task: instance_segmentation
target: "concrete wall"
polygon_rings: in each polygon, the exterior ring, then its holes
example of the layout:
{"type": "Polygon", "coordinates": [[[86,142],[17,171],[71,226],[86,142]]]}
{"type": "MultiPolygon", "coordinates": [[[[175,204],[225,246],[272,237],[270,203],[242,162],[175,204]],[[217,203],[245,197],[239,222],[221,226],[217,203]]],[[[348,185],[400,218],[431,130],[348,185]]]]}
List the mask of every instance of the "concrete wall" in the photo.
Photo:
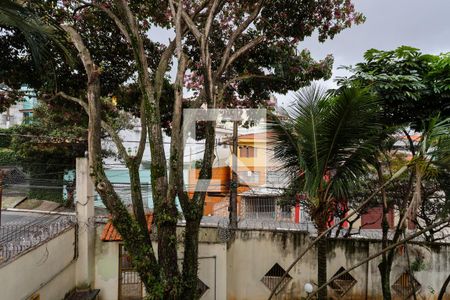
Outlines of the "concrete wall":
{"type": "Polygon", "coordinates": [[[100,238],[103,226],[97,227],[97,232],[95,246],[95,275],[94,284],[95,288],[100,289],[99,299],[101,300],[118,299],[118,289],[119,267],[119,242],[102,242],[100,238]]]}
{"type": "Polygon", "coordinates": [[[227,289],[227,267],[228,263],[227,258],[227,244],[219,239],[217,228],[202,228],[199,239],[199,279],[205,283],[209,288],[200,300],[223,300],[227,299],[226,293],[227,289]]]}
{"type": "MultiPolygon", "coordinates": [[[[408,256],[412,265],[417,264],[417,260],[421,261],[418,268],[420,270],[414,272],[414,276],[421,285],[421,289],[418,293],[418,299],[437,299],[437,296],[445,280],[450,273],[450,245],[440,245],[408,244],[407,248],[402,247],[397,248],[390,279],[392,285],[408,268],[408,256]]],[[[370,299],[382,299],[380,294],[381,288],[381,280],[377,266],[381,261],[381,257],[371,261],[369,271],[370,284],[368,287],[368,293],[373,297],[370,299]]],[[[381,248],[381,244],[377,242],[370,244],[370,254],[378,252],[381,248]]],[[[450,287],[448,287],[444,299],[450,299],[450,287]]]]}
{"type": "MultiPolygon", "coordinates": [[[[200,235],[199,256],[199,277],[209,288],[201,299],[220,299],[237,300],[266,299],[271,292],[261,280],[276,262],[285,269],[309,243],[310,238],[305,232],[256,230],[241,230],[237,232],[234,240],[227,243],[222,240],[220,232],[217,228],[202,228],[200,235]]],[[[407,250],[412,264],[418,259],[422,261],[418,270],[413,275],[422,286],[417,299],[435,299],[446,277],[450,272],[450,245],[441,245],[433,247],[410,243],[407,250]]],[[[118,299],[118,277],[119,242],[101,242],[99,239],[102,227],[98,227],[97,234],[95,266],[95,288],[101,289],[100,300],[118,299]]],[[[379,251],[381,247],[379,241],[331,239],[327,260],[327,271],[329,279],[342,267],[347,269],[379,251]]],[[[317,284],[317,264],[316,251],[312,248],[288,274],[293,278],[275,298],[276,300],[299,299],[307,294],[302,290],[306,282],[317,284]]],[[[349,272],[357,282],[344,297],[344,299],[382,299],[381,284],[378,267],[380,258],[349,272]]],[[[400,275],[408,269],[406,250],[401,248],[397,252],[391,275],[391,286],[400,275]]],[[[182,257],[183,250],[180,244],[179,257],[182,257]]],[[[333,296],[333,291],[329,288],[329,294],[333,296]]],[[[180,233],[184,230],[181,226],[180,233]]],[[[445,299],[450,299],[448,294],[445,299]]]]}
{"type": "MultiPolygon", "coordinates": [[[[226,300],[226,294],[227,284],[226,272],[227,266],[226,262],[227,256],[226,252],[227,248],[226,243],[219,241],[217,235],[217,229],[213,228],[204,228],[201,233],[200,237],[199,254],[199,279],[205,283],[209,288],[200,300],[226,300]]],[[[118,299],[119,257],[119,248],[120,242],[101,242],[100,237],[103,229],[103,225],[99,224],[97,230],[95,256],[95,278],[94,287],[101,290],[99,296],[99,300],[111,300],[118,299]]],[[[179,251],[179,257],[182,258],[183,252],[183,248],[180,244],[179,251]]],[[[153,247],[157,253],[157,246],[154,242],[153,247]]],[[[180,235],[181,237],[182,228],[180,228],[180,235]]],[[[180,267],[182,261],[180,258],[180,267]]]]}
{"type": "MultiPolygon", "coordinates": [[[[236,239],[230,243],[227,255],[227,299],[234,300],[266,299],[270,295],[270,291],[261,281],[262,277],[267,273],[276,262],[285,270],[289,265],[305,247],[309,241],[309,237],[305,233],[297,232],[279,232],[248,230],[242,230],[237,233],[236,239]]],[[[421,261],[419,271],[414,272],[414,276],[421,285],[421,289],[418,294],[418,299],[435,299],[445,279],[450,272],[450,245],[441,245],[432,247],[416,244],[409,244],[408,249],[409,258],[411,263],[417,260],[421,261]]],[[[376,253],[381,249],[381,245],[378,241],[331,239],[327,260],[327,274],[330,279],[342,266],[346,269],[376,253]]],[[[292,279],[275,299],[299,299],[307,295],[303,290],[304,284],[308,282],[317,287],[317,264],[316,251],[312,248],[289,273],[292,279]]],[[[357,281],[343,299],[382,299],[381,288],[381,281],[378,268],[380,258],[349,272],[357,281]]],[[[408,268],[406,249],[398,248],[391,275],[391,286],[408,268]]],[[[333,291],[329,288],[329,295],[333,295],[333,291]]],[[[445,299],[450,299],[450,294],[447,294],[445,299]]],[[[446,291],[450,292],[450,288],[446,291]]]]}
{"type": "Polygon", "coordinates": [[[75,249],[75,228],[70,228],[46,243],[25,253],[1,268],[0,269],[0,281],[2,287],[9,287],[1,289],[0,299],[26,299],[32,295],[39,295],[41,299],[63,299],[66,293],[67,293],[75,288],[75,265],[74,261],[75,249]]]}

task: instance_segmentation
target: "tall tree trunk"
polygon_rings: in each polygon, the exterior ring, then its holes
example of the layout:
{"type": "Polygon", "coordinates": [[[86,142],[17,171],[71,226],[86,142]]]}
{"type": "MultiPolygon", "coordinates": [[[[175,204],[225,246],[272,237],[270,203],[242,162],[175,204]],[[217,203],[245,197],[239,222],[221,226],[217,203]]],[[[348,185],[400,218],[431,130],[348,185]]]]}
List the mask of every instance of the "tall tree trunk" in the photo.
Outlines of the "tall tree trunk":
{"type": "MultiPolygon", "coordinates": [[[[183,278],[184,288],[183,293],[184,299],[197,299],[199,295],[197,294],[198,270],[198,248],[200,224],[203,214],[204,204],[207,191],[203,190],[196,190],[192,200],[189,200],[181,195],[180,199],[183,207],[183,211],[186,221],[186,228],[184,246],[185,248],[183,266],[183,278]]],[[[205,150],[203,158],[203,164],[199,175],[199,179],[208,180],[211,178],[212,172],[212,166],[214,159],[215,135],[215,122],[208,122],[205,129],[205,150]]]]}
{"type": "Polygon", "coordinates": [[[89,162],[91,170],[91,177],[94,182],[95,187],[105,205],[111,214],[112,223],[124,239],[125,248],[129,251],[133,264],[140,276],[147,291],[153,299],[163,299],[160,289],[154,288],[161,286],[160,269],[153,250],[147,228],[143,228],[129,213],[104,172],[101,147],[101,127],[100,82],[99,77],[100,73],[82,39],[80,35],[71,26],[62,26],[70,36],[72,42],[79,52],[80,58],[85,68],[88,77],[87,92],[89,121],[88,140],[88,144],[89,162]]]}
{"type": "Polygon", "coordinates": [[[197,288],[198,276],[198,249],[199,235],[200,223],[197,218],[192,219],[186,219],[185,238],[184,244],[184,248],[185,254],[183,262],[183,269],[182,273],[184,286],[183,287],[183,295],[184,299],[198,299],[199,297],[197,288]]]}
{"type": "MultiPolygon", "coordinates": [[[[325,234],[317,243],[317,263],[318,271],[317,276],[318,286],[321,286],[327,282],[327,250],[328,238],[325,234]]],[[[327,300],[327,288],[324,288],[318,292],[318,300],[327,300]]],[[[321,221],[318,225],[318,236],[322,233],[327,229],[326,222],[321,221]]]]}
{"type": "MultiPolygon", "coordinates": [[[[380,272],[382,289],[383,299],[388,300],[392,299],[391,298],[390,278],[392,263],[387,258],[385,253],[383,253],[382,257],[382,261],[378,266],[378,268],[380,272]]],[[[385,248],[385,246],[382,247],[385,248]]]]}
{"type": "MultiPolygon", "coordinates": [[[[381,280],[382,287],[383,299],[387,300],[391,300],[391,290],[390,277],[392,265],[392,261],[386,253],[382,253],[382,262],[378,266],[380,272],[381,280]]],[[[387,217],[389,210],[386,199],[386,194],[384,189],[382,190],[383,204],[382,229],[382,249],[386,248],[388,245],[388,241],[389,225],[387,217]]]]}
{"type": "MultiPolygon", "coordinates": [[[[381,221],[382,229],[382,247],[383,249],[388,246],[388,242],[389,224],[387,219],[389,211],[389,207],[387,198],[386,189],[383,187],[385,182],[384,183],[383,169],[381,163],[377,162],[376,166],[379,184],[382,187],[381,191],[382,201],[383,199],[382,208],[382,223],[381,221]]],[[[382,262],[378,266],[380,272],[381,278],[382,290],[383,298],[387,300],[391,300],[390,277],[391,269],[391,265],[388,261],[387,253],[382,253],[382,262]]]]}

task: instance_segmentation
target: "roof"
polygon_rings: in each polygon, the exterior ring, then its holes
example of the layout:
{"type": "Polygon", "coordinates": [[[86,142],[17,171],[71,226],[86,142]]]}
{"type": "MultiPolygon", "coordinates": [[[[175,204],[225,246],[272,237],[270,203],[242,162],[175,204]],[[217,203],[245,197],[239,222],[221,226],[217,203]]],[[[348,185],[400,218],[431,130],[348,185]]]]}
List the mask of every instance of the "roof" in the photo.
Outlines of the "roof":
{"type": "Polygon", "coordinates": [[[264,141],[270,138],[273,138],[275,134],[275,133],[271,131],[267,131],[265,132],[255,133],[251,133],[247,134],[239,135],[239,139],[245,139],[258,140],[262,140],[264,141]]]}
{"type": "MultiPolygon", "coordinates": [[[[111,220],[109,220],[103,229],[100,239],[103,241],[108,242],[118,242],[122,241],[122,238],[118,231],[117,231],[113,225],[111,220]]],[[[151,232],[151,227],[153,220],[153,213],[150,213],[146,215],[146,219],[149,232],[150,230],[151,232]]]]}

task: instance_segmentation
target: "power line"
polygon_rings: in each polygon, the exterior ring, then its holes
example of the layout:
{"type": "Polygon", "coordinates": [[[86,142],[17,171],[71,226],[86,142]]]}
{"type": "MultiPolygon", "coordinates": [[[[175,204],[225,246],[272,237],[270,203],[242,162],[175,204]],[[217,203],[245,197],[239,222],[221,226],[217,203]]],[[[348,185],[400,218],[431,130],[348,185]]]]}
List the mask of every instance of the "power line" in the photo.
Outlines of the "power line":
{"type": "MultiPolygon", "coordinates": [[[[60,136],[37,135],[26,134],[10,133],[0,133],[1,136],[16,136],[32,138],[37,138],[58,139],[68,139],[83,142],[87,141],[87,139],[83,138],[66,137],[60,136]]],[[[142,141],[136,140],[121,140],[122,142],[135,143],[139,143],[142,141]]],[[[186,142],[183,144],[192,145],[205,145],[201,143],[190,142],[186,142]]],[[[172,143],[163,141],[163,144],[169,145],[172,143]]],[[[111,140],[103,139],[103,141],[105,141],[115,143],[111,140]]],[[[146,140],[146,144],[150,143],[146,140]]]]}

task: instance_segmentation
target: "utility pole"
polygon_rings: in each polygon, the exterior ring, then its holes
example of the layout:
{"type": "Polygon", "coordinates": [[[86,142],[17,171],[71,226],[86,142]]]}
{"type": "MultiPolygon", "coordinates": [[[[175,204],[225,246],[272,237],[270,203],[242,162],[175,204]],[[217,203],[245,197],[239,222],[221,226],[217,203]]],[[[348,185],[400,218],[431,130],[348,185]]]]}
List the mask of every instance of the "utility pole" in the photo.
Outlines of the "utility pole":
{"type": "Polygon", "coordinates": [[[237,195],[239,182],[238,181],[238,173],[237,175],[238,162],[237,158],[238,152],[238,121],[233,121],[233,125],[232,154],[232,177],[230,187],[230,202],[229,206],[230,218],[230,227],[233,229],[237,229],[237,195]]]}

